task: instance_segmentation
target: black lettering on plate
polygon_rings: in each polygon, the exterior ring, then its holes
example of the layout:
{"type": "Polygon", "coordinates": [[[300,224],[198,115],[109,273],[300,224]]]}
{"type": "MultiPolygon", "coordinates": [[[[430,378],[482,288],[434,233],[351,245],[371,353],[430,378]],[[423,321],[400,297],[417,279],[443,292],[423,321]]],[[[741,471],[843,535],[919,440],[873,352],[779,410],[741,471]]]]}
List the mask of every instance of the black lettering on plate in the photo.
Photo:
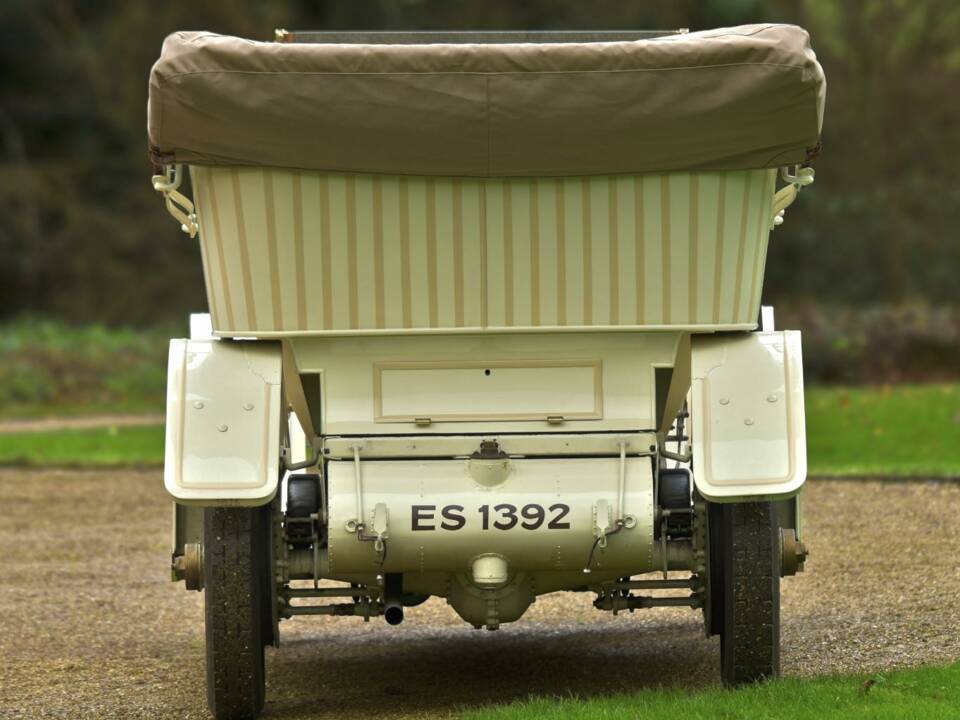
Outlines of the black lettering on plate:
{"type": "Polygon", "coordinates": [[[521,515],[524,519],[520,526],[528,530],[536,530],[542,525],[545,519],[546,512],[542,505],[532,503],[524,506],[521,510],[521,515]]]}
{"type": "Polygon", "coordinates": [[[423,523],[434,520],[436,505],[412,505],[412,531],[428,531],[437,529],[433,524],[427,525],[423,523]]]}
{"type": "Polygon", "coordinates": [[[559,503],[550,506],[549,510],[557,513],[550,521],[547,526],[548,529],[570,529],[570,522],[560,522],[570,513],[570,507],[565,504],[559,503]]]}
{"type": "Polygon", "coordinates": [[[439,526],[445,530],[455,531],[463,528],[466,522],[466,518],[463,514],[464,506],[458,505],[449,505],[442,508],[441,513],[443,520],[439,526]]]}
{"type": "Polygon", "coordinates": [[[517,509],[515,505],[505,503],[494,506],[494,510],[501,513],[505,521],[494,521],[493,526],[500,530],[509,530],[518,524],[517,509]]]}

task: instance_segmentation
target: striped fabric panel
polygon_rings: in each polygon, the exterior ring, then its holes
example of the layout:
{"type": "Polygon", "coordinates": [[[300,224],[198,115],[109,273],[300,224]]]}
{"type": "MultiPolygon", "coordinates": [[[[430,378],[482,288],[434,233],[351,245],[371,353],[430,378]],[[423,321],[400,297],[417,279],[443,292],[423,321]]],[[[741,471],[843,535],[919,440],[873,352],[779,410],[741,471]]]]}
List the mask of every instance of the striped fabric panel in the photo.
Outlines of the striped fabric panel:
{"type": "Polygon", "coordinates": [[[551,179],[499,179],[486,182],[489,327],[661,326],[666,325],[746,324],[755,322],[759,308],[774,180],[773,171],[736,172],[551,179]]]}
{"type": "Polygon", "coordinates": [[[194,167],[193,172],[204,249],[210,305],[216,329],[222,332],[340,331],[362,329],[445,328],[481,327],[481,193],[480,181],[370,176],[342,176],[272,170],[194,167]]]}
{"type": "Polygon", "coordinates": [[[753,324],[759,308],[775,174],[774,170],[554,179],[468,179],[338,175],[278,170],[194,167],[193,174],[209,302],[216,330],[228,334],[450,329],[753,324]]]}

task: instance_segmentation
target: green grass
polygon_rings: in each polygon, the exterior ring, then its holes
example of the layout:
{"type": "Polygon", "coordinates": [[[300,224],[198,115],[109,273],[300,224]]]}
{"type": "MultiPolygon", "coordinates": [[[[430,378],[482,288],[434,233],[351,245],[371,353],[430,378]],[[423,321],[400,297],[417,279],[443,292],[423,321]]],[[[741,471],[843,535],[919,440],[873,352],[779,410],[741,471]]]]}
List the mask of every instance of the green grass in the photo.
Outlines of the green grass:
{"type": "Polygon", "coordinates": [[[55,432],[32,432],[0,434],[0,464],[79,466],[95,466],[159,464],[163,462],[164,442],[164,430],[162,426],[130,427],[66,430],[55,432]]]}
{"type": "Polygon", "coordinates": [[[810,475],[865,475],[960,476],[960,385],[917,385],[874,388],[811,388],[806,393],[807,432],[810,475]]]}
{"type": "Polygon", "coordinates": [[[465,712],[461,720],[694,720],[746,718],[768,720],[807,720],[867,718],[875,720],[954,719],[960,717],[960,663],[945,667],[931,667],[867,676],[830,677],[813,680],[785,680],[733,690],[717,688],[694,692],[677,689],[651,690],[632,694],[590,699],[564,698],[543,698],[465,712]]]}
{"type": "MultiPolygon", "coordinates": [[[[960,477],[960,385],[927,385],[874,388],[813,388],[808,390],[806,399],[808,452],[811,475],[846,475],[960,477]]],[[[100,464],[160,464],[163,456],[163,434],[161,428],[131,428],[0,434],[0,463],[100,464]]]]}

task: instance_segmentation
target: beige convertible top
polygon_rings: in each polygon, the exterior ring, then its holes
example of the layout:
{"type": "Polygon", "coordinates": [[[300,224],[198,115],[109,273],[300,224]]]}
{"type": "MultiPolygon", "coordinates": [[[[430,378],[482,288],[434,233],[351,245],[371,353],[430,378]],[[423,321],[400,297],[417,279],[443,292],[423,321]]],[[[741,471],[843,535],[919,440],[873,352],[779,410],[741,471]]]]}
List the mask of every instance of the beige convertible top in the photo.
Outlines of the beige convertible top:
{"type": "Polygon", "coordinates": [[[151,73],[147,128],[154,163],[272,166],[337,172],[469,176],[554,176],[657,172],[667,170],[726,170],[783,166],[808,161],[818,152],[825,91],[824,75],[803,28],[768,23],[632,41],[601,42],[360,44],[326,43],[266,43],[203,32],[179,32],[169,36],[151,73]]]}

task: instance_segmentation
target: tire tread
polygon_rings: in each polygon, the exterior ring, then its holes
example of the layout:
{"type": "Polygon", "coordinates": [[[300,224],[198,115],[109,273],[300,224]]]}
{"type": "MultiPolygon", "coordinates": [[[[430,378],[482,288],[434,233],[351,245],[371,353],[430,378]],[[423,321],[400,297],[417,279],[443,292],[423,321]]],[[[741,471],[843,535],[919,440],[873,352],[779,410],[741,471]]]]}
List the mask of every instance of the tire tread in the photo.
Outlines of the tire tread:
{"type": "Polygon", "coordinates": [[[204,515],[204,561],[207,681],[208,708],[217,720],[251,720],[259,715],[264,705],[264,653],[262,639],[260,597],[256,558],[257,512],[247,508],[218,508],[206,508],[204,515]]]}
{"type": "Polygon", "coordinates": [[[767,502],[732,503],[723,508],[724,619],[722,635],[722,674],[724,683],[735,685],[771,679],[779,676],[780,664],[779,637],[780,615],[778,526],[774,504],[767,502]]]}

